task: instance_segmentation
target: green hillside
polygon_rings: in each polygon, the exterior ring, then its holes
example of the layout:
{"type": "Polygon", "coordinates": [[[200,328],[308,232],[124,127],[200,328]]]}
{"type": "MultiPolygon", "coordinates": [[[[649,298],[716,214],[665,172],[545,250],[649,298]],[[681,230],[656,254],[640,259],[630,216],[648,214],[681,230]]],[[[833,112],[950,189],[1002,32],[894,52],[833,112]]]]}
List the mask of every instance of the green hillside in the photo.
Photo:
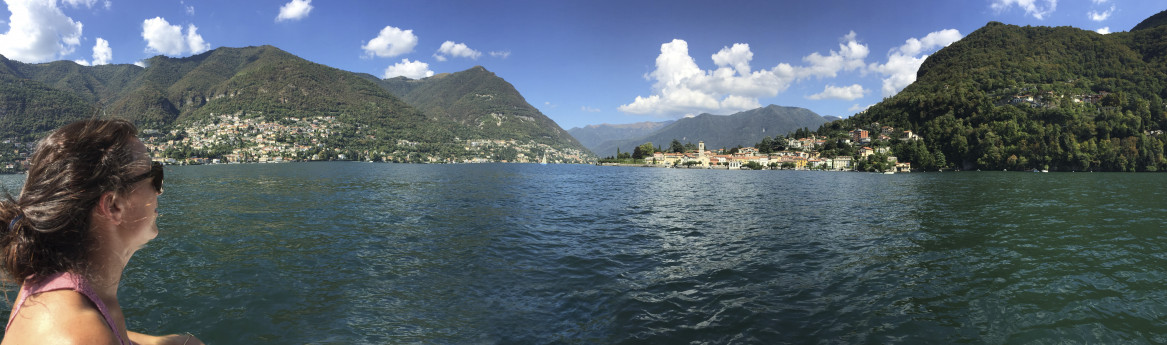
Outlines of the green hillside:
{"type": "Polygon", "coordinates": [[[510,138],[523,141],[529,140],[542,144],[588,151],[583,145],[525,100],[521,94],[508,82],[482,67],[478,66],[462,72],[438,75],[420,80],[411,80],[401,77],[381,81],[380,85],[436,120],[456,122],[464,127],[455,133],[460,137],[466,139],[510,138]]]}
{"type": "Polygon", "coordinates": [[[893,142],[896,156],[913,163],[913,168],[998,169],[1022,170],[1046,168],[1065,171],[1156,171],[1167,169],[1162,131],[1167,128],[1167,110],[1162,99],[1167,95],[1167,25],[1106,35],[1070,27],[1021,27],[992,22],[929,57],[920,68],[915,82],[896,95],[848,119],[828,124],[819,130],[820,134],[836,134],[856,128],[871,128],[875,123],[913,130],[924,138],[924,147],[893,142]]]}
{"type": "Polygon", "coordinates": [[[1163,11],[1150,17],[1141,22],[1134,27],[1133,27],[1131,31],[1136,31],[1140,30],[1149,29],[1162,26],[1167,24],[1167,11],[1163,11]]]}
{"type": "MultiPolygon", "coordinates": [[[[128,118],[143,128],[171,134],[164,141],[186,140],[180,148],[157,148],[171,155],[194,155],[225,156],[247,146],[265,133],[259,129],[230,139],[231,143],[207,143],[217,139],[199,136],[197,144],[181,133],[219,123],[226,114],[252,128],[258,123],[285,124],[326,120],[331,131],[341,131],[308,142],[309,137],[267,132],[268,138],[279,137],[281,147],[300,147],[292,155],[301,159],[308,150],[319,159],[340,157],[342,152],[365,159],[379,158],[409,161],[461,161],[480,158],[488,160],[529,161],[532,155],[577,150],[575,161],[587,161],[591,156],[563,130],[524,101],[509,83],[480,67],[449,75],[449,83],[435,77],[424,81],[383,81],[368,75],[349,72],[307,61],[272,46],[237,48],[221,48],[185,58],[158,56],[143,61],[146,67],[131,65],[82,66],[67,60],[41,64],[27,64],[0,58],[0,136],[25,141],[66,122],[99,114],[128,118]],[[415,85],[419,90],[411,103],[393,94],[389,85],[415,85]],[[468,141],[476,139],[505,142],[499,147],[470,149],[468,141]],[[526,151],[512,147],[526,144],[526,151]]],[[[262,154],[287,155],[279,150],[262,154]]],[[[304,133],[308,127],[292,130],[304,133]]]]}

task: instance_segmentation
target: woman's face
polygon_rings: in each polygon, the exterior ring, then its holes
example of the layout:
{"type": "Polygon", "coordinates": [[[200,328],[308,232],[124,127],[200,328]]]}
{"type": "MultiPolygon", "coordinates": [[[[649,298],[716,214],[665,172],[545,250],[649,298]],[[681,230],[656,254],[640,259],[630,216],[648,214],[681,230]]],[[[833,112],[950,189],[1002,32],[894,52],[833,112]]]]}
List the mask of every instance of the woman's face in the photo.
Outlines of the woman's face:
{"type": "MultiPolygon", "coordinates": [[[[146,178],[131,185],[124,196],[127,202],[125,220],[122,229],[124,238],[131,240],[129,244],[135,248],[139,248],[157,236],[159,232],[156,222],[159,192],[153,187],[153,178],[146,178]]],[[[151,160],[144,144],[135,137],[132,146],[136,157],[138,157],[141,163],[137,164],[132,176],[139,176],[150,171],[151,160]]]]}

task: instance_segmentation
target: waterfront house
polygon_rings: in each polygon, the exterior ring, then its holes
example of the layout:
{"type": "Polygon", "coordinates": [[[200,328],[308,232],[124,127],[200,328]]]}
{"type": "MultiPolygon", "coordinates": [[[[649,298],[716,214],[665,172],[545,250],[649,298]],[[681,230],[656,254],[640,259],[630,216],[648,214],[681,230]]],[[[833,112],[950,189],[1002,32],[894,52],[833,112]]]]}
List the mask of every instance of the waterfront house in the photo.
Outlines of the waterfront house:
{"type": "Polygon", "coordinates": [[[833,170],[850,170],[853,164],[852,157],[848,156],[837,156],[832,159],[831,164],[829,168],[833,170]]]}

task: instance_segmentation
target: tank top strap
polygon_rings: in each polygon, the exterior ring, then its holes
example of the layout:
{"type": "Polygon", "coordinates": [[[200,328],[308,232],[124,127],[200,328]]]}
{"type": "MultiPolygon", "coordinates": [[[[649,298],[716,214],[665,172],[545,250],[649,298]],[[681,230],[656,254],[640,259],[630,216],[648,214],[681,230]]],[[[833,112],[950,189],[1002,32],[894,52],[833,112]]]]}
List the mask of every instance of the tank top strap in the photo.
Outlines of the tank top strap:
{"type": "Polygon", "coordinates": [[[71,290],[80,293],[91,301],[102,315],[113,333],[118,337],[120,343],[126,345],[132,344],[118,329],[105,304],[82,276],[68,272],[61,272],[39,279],[26,279],[21,289],[21,296],[13,308],[6,326],[5,331],[10,327],[15,317],[23,304],[30,296],[41,293],[60,290],[71,290]]]}

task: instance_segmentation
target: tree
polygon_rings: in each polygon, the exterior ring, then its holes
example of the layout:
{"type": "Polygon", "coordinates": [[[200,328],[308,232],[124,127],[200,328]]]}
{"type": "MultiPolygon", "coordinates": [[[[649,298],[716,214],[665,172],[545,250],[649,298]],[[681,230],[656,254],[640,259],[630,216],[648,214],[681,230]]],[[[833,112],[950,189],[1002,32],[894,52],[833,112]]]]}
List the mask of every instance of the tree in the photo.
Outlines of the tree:
{"type": "Polygon", "coordinates": [[[676,139],[673,139],[670,144],[669,148],[669,152],[676,153],[683,153],[684,151],[684,147],[680,141],[676,139]]]}
{"type": "Polygon", "coordinates": [[[654,147],[651,142],[647,142],[635,148],[634,152],[632,154],[631,158],[636,159],[642,159],[649,156],[652,156],[654,152],[654,147]]]}

